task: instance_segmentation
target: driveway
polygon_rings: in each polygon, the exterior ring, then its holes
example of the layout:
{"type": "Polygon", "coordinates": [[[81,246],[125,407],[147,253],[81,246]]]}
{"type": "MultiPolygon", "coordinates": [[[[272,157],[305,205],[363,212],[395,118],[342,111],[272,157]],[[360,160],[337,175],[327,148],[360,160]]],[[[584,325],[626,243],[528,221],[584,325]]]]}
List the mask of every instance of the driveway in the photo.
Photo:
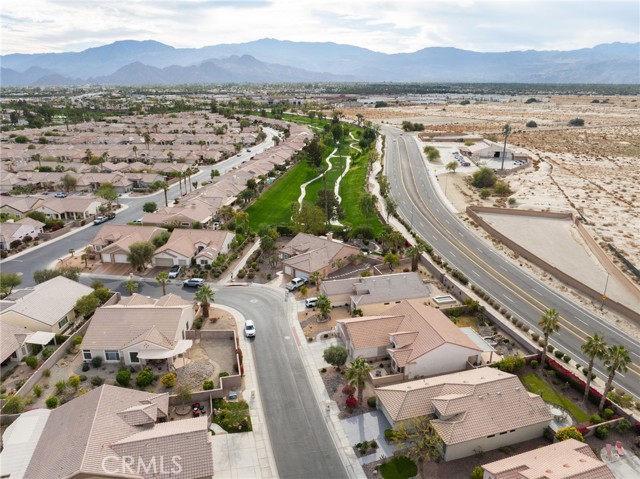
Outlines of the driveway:
{"type": "Polygon", "coordinates": [[[391,428],[389,422],[381,411],[374,411],[364,414],[350,417],[340,421],[343,428],[352,446],[365,440],[369,441],[374,439],[378,444],[378,448],[375,453],[364,456],[359,458],[360,464],[365,464],[376,461],[385,457],[392,457],[396,446],[387,444],[383,434],[385,430],[391,428]]]}

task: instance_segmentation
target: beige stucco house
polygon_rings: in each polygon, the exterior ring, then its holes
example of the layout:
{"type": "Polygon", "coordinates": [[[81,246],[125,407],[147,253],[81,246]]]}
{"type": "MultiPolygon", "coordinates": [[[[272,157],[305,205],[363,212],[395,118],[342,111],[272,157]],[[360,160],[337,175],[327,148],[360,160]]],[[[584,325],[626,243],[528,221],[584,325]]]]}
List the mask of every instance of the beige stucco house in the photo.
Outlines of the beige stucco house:
{"type": "Polygon", "coordinates": [[[41,222],[28,217],[26,217],[14,222],[8,222],[0,223],[0,249],[8,249],[13,241],[18,240],[23,240],[27,237],[32,239],[37,239],[42,232],[45,225],[41,222]]]}
{"type": "Polygon", "coordinates": [[[195,315],[193,303],[171,293],[156,299],[137,294],[127,297],[123,297],[119,303],[98,308],[94,314],[82,342],[83,359],[87,362],[98,356],[108,363],[117,363],[122,361],[127,365],[141,366],[151,361],[159,361],[166,365],[171,365],[174,358],[186,352],[192,345],[192,340],[185,340],[185,332],[194,324],[195,315]]]}
{"type": "Polygon", "coordinates": [[[427,416],[442,441],[442,452],[444,460],[448,461],[470,456],[480,451],[487,451],[540,437],[552,419],[549,409],[540,396],[527,391],[517,376],[487,367],[376,388],[377,404],[392,426],[397,427],[400,422],[411,428],[411,419],[427,416]]]}
{"type": "Polygon", "coordinates": [[[381,315],[337,320],[336,331],[343,340],[351,358],[360,356],[372,360],[378,360],[388,356],[391,360],[391,368],[394,373],[401,373],[405,379],[434,376],[466,369],[469,364],[482,364],[482,349],[476,344],[440,311],[415,300],[406,300],[387,309],[381,315]]]}
{"type": "Polygon", "coordinates": [[[167,230],[161,228],[150,226],[118,225],[114,224],[106,224],[101,227],[92,241],[91,245],[96,253],[99,254],[103,263],[120,264],[125,264],[129,263],[128,258],[130,244],[141,242],[151,242],[167,230]]]}
{"type": "Polygon", "coordinates": [[[235,233],[225,230],[204,230],[182,229],[174,229],[167,243],[156,251],[154,258],[154,265],[162,267],[171,267],[175,265],[186,266],[191,263],[192,258],[199,264],[211,264],[219,255],[228,253],[235,233]]]}
{"type": "Polygon", "coordinates": [[[60,333],[66,330],[76,321],[77,317],[74,308],[78,299],[93,292],[92,288],[62,276],[58,276],[28,289],[15,291],[11,296],[13,304],[1,311],[0,317],[2,321],[34,331],[40,331],[56,333],[60,333]]]}

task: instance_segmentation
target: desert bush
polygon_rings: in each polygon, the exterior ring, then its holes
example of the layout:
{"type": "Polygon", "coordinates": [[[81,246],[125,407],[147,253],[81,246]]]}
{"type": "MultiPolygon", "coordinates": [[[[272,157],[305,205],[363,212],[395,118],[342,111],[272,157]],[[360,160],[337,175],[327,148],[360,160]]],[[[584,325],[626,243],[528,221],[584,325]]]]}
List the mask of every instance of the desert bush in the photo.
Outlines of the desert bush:
{"type": "Polygon", "coordinates": [[[203,383],[203,390],[212,390],[214,387],[214,382],[211,380],[204,380],[203,383]]]}
{"type": "Polygon", "coordinates": [[[367,398],[367,403],[369,407],[374,408],[376,408],[377,400],[378,399],[374,396],[367,398]]]}
{"type": "Polygon", "coordinates": [[[55,409],[59,404],[59,399],[55,396],[50,396],[45,402],[46,405],[48,409],[55,409]]]}
{"type": "Polygon", "coordinates": [[[137,374],[136,379],[136,383],[138,387],[143,388],[149,385],[153,382],[154,378],[153,372],[148,368],[146,368],[137,374]]]}
{"type": "Polygon", "coordinates": [[[68,382],[71,387],[75,389],[77,389],[81,381],[79,376],[75,375],[73,375],[69,378],[68,382]]]}
{"type": "Polygon", "coordinates": [[[38,385],[36,385],[33,391],[35,395],[37,398],[41,397],[43,390],[42,386],[38,385]]]}
{"type": "Polygon", "coordinates": [[[345,403],[348,408],[352,409],[358,406],[358,402],[356,398],[354,396],[350,396],[346,399],[345,403]]]}
{"type": "Polygon", "coordinates": [[[535,359],[530,362],[530,365],[532,369],[536,369],[540,363],[535,359]]]}
{"type": "Polygon", "coordinates": [[[352,396],[355,393],[356,389],[356,388],[348,384],[346,384],[342,389],[342,393],[348,396],[352,396]]]}
{"type": "Polygon", "coordinates": [[[598,414],[593,414],[590,418],[590,422],[593,424],[599,424],[604,421],[602,419],[598,414]]]}
{"type": "Polygon", "coordinates": [[[89,363],[85,362],[82,366],[82,370],[83,372],[87,372],[90,368],[90,367],[89,363]]]}
{"type": "Polygon", "coordinates": [[[595,429],[595,435],[598,439],[603,440],[607,438],[609,434],[609,428],[605,426],[600,426],[595,429]]]}
{"type": "Polygon", "coordinates": [[[91,359],[91,363],[94,368],[100,368],[103,362],[103,358],[100,356],[96,356],[91,359]]]}
{"type": "Polygon", "coordinates": [[[25,358],[25,362],[30,368],[35,370],[37,368],[38,362],[38,358],[35,356],[28,356],[25,358]]]}
{"type": "Polygon", "coordinates": [[[569,439],[575,439],[581,442],[584,442],[584,438],[582,434],[578,430],[578,429],[572,426],[562,428],[557,431],[555,436],[558,441],[563,441],[569,439]]]}
{"type": "Polygon", "coordinates": [[[100,376],[94,376],[91,380],[91,384],[96,387],[97,387],[101,386],[104,382],[104,379],[100,376]]]}
{"type": "Polygon", "coordinates": [[[614,411],[613,410],[609,408],[605,408],[603,411],[603,416],[605,421],[607,421],[611,420],[614,415],[614,411]]]}
{"type": "Polygon", "coordinates": [[[165,374],[161,379],[161,382],[164,386],[168,388],[172,388],[175,384],[176,380],[176,374],[172,372],[165,374]]]}
{"type": "Polygon", "coordinates": [[[125,369],[120,369],[116,375],[116,382],[121,385],[125,387],[129,385],[131,378],[131,373],[129,370],[125,369]]]}

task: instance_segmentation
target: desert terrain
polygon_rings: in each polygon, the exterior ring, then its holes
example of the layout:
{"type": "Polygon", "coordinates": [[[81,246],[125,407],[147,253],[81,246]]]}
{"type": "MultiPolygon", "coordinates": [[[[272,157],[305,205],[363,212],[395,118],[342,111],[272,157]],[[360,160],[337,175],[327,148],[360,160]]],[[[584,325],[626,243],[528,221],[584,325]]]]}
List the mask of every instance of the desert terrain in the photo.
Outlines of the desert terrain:
{"type": "MultiPolygon", "coordinates": [[[[498,142],[503,142],[501,128],[507,122],[513,129],[507,145],[527,149],[531,154],[532,163],[530,167],[508,174],[506,178],[513,190],[514,208],[556,211],[571,211],[582,215],[587,229],[615,263],[636,283],[640,281],[612,252],[607,245],[611,244],[636,268],[640,267],[640,146],[640,96],[595,97],[597,96],[552,96],[512,97],[511,101],[497,102],[472,101],[469,105],[454,104],[412,105],[344,110],[345,117],[355,119],[358,113],[376,123],[399,125],[405,120],[423,123],[426,131],[477,134],[498,142]],[[567,122],[575,118],[584,119],[584,127],[570,127],[567,122]],[[525,127],[531,119],[537,123],[537,128],[525,127]],[[525,102],[530,98],[536,98],[534,102],[525,102]]],[[[447,196],[456,210],[463,216],[466,205],[507,206],[504,198],[490,197],[483,201],[475,189],[468,185],[467,180],[474,169],[460,168],[454,173],[447,173],[443,163],[432,165],[441,184],[447,182],[447,196]]],[[[557,283],[565,292],[594,310],[598,305],[557,283]]],[[[551,283],[555,281],[537,267],[526,265],[535,273],[551,283]]],[[[622,327],[624,322],[610,313],[612,320],[622,327]]],[[[637,334],[637,328],[630,325],[629,332],[637,334]]],[[[523,259],[513,257],[521,264],[523,259]]]]}

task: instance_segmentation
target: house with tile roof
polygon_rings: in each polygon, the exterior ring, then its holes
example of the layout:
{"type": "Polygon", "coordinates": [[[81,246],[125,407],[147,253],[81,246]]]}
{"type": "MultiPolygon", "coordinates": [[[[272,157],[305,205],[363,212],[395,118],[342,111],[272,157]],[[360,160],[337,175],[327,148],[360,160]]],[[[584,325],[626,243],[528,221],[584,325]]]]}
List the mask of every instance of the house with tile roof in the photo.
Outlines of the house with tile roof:
{"type": "Polygon", "coordinates": [[[549,409],[540,396],[527,391],[517,376],[492,368],[486,367],[376,388],[377,405],[394,428],[403,423],[409,428],[412,419],[427,416],[442,441],[442,453],[444,460],[448,461],[470,456],[480,451],[487,451],[541,437],[552,419],[549,409]]]}
{"type": "Polygon", "coordinates": [[[407,272],[366,277],[349,278],[323,281],[320,286],[321,294],[328,297],[333,306],[347,306],[350,310],[361,309],[365,315],[372,315],[379,314],[394,304],[398,304],[403,300],[412,299],[427,301],[430,296],[430,290],[428,285],[424,283],[417,272],[407,272]]]}
{"type": "Polygon", "coordinates": [[[39,196],[30,196],[10,197],[0,196],[0,212],[10,214],[14,216],[21,217],[32,211],[37,210],[44,202],[44,198],[39,196]]]}
{"type": "Polygon", "coordinates": [[[574,439],[569,439],[529,451],[487,464],[482,465],[484,472],[483,479],[602,479],[616,479],[614,475],[607,465],[598,459],[589,445],[574,439]]]}
{"type": "Polygon", "coordinates": [[[392,371],[396,374],[403,374],[404,379],[434,376],[466,369],[469,364],[482,364],[482,350],[465,334],[440,311],[427,305],[423,301],[413,300],[406,300],[383,311],[382,315],[351,318],[336,321],[336,332],[343,340],[351,358],[362,357],[369,360],[378,360],[390,356],[392,371]]]}
{"type": "Polygon", "coordinates": [[[0,455],[3,477],[31,479],[60,479],[65,478],[82,479],[91,477],[156,479],[162,477],[179,477],[183,479],[200,479],[213,477],[213,458],[207,416],[168,422],[169,395],[148,393],[109,385],[103,385],[53,410],[37,409],[23,413],[3,434],[4,449],[0,455]]]}
{"type": "Polygon", "coordinates": [[[28,217],[22,219],[14,222],[10,221],[0,223],[0,249],[8,249],[11,243],[16,240],[22,240],[28,237],[36,240],[43,231],[44,223],[41,222],[28,217]]]}
{"type": "Polygon", "coordinates": [[[30,353],[27,344],[27,339],[33,332],[27,328],[9,323],[0,320],[0,363],[3,363],[9,359],[14,359],[19,361],[30,353]]]}
{"type": "Polygon", "coordinates": [[[142,218],[143,225],[152,225],[165,227],[169,226],[183,228],[192,228],[194,224],[200,224],[204,228],[209,227],[218,208],[213,208],[207,203],[198,199],[193,200],[185,203],[162,208],[152,213],[145,213],[142,218]]]}
{"type": "Polygon", "coordinates": [[[359,248],[333,239],[331,232],[324,238],[305,233],[300,233],[277,251],[282,261],[284,274],[293,277],[308,278],[313,272],[318,271],[325,277],[346,265],[350,257],[360,253],[359,248]]]}
{"type": "Polygon", "coordinates": [[[105,206],[109,203],[105,199],[91,196],[68,196],[64,198],[46,198],[42,205],[36,209],[40,211],[50,218],[57,219],[67,220],[88,219],[98,214],[101,207],[105,206]]]}
{"type": "Polygon", "coordinates": [[[185,266],[190,265],[193,258],[197,264],[211,264],[219,255],[228,253],[235,233],[225,230],[181,229],[174,229],[167,243],[156,250],[154,257],[154,265],[164,267],[171,267],[176,265],[185,266]]]}
{"type": "Polygon", "coordinates": [[[185,300],[171,293],[155,300],[137,293],[113,305],[100,307],[95,311],[82,343],[84,361],[90,361],[97,356],[102,357],[105,362],[116,363],[122,361],[127,365],[142,366],[150,361],[159,362],[169,367],[175,358],[185,353],[192,345],[192,340],[185,340],[185,332],[193,325],[195,317],[193,302],[185,300]]]}
{"type": "Polygon", "coordinates": [[[118,264],[125,264],[129,263],[128,258],[130,244],[141,242],[151,242],[156,238],[160,236],[168,230],[151,226],[105,224],[99,229],[97,234],[90,243],[96,253],[100,254],[101,259],[103,263],[118,264]]]}
{"type": "Polygon", "coordinates": [[[10,299],[16,298],[10,306],[0,312],[0,320],[21,327],[25,327],[31,331],[40,331],[56,333],[61,333],[71,326],[77,319],[74,309],[76,303],[79,298],[93,292],[92,288],[62,276],[58,276],[33,287],[16,291],[11,295],[10,299]]]}

